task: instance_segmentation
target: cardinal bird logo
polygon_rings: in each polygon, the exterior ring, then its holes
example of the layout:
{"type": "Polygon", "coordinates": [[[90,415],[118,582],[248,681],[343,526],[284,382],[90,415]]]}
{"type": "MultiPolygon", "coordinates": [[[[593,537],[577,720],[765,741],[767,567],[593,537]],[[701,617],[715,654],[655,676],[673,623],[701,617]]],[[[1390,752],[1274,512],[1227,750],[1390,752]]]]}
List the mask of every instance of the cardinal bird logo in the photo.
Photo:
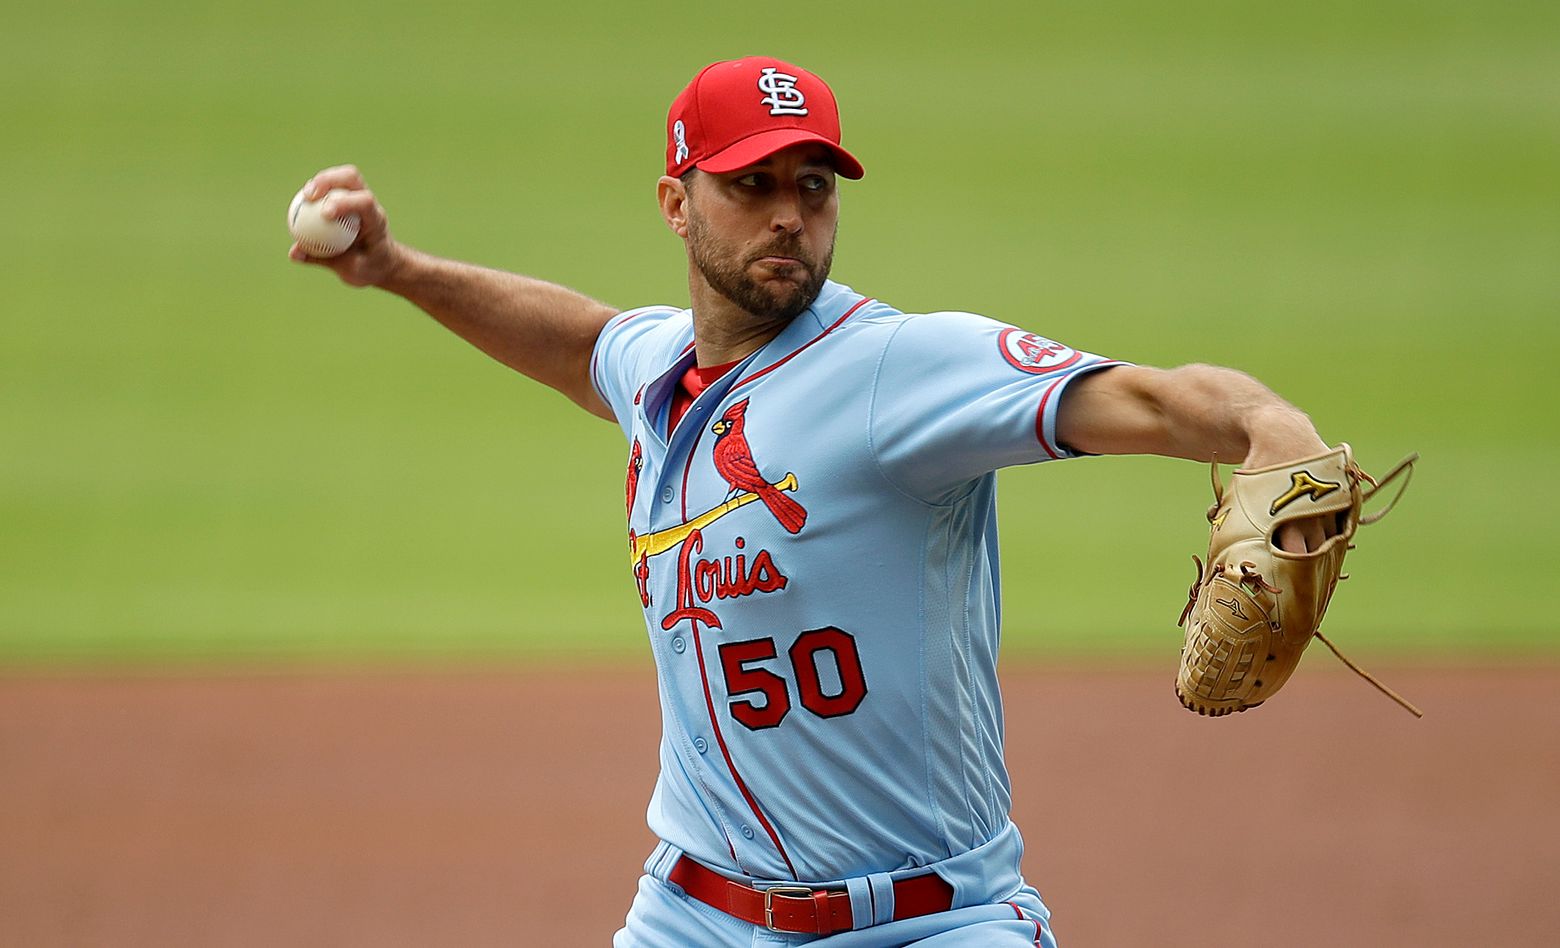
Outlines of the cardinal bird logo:
{"type": "Polygon", "coordinates": [[[746,412],[750,399],[744,399],[730,406],[710,429],[717,437],[712,449],[713,462],[717,472],[729,483],[731,494],[751,493],[757,496],[786,531],[792,534],[798,534],[806,523],[807,510],[763,476],[756,465],[744,433],[746,412]]]}

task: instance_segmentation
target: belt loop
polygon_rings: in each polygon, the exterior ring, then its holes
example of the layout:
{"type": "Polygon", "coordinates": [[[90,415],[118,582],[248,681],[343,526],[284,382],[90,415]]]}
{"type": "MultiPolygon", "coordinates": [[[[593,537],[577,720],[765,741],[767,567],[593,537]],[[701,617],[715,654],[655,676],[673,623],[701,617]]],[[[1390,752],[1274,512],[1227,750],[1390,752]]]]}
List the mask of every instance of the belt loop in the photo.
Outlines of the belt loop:
{"type": "Polygon", "coordinates": [[[887,873],[875,873],[865,877],[870,891],[870,906],[872,910],[872,925],[883,924],[894,920],[895,901],[892,877],[887,873]]]}
{"type": "Polygon", "coordinates": [[[874,913],[869,881],[864,877],[855,877],[845,880],[852,911],[852,928],[856,930],[867,928],[878,923],[874,913]]]}
{"type": "Polygon", "coordinates": [[[669,882],[668,877],[672,868],[683,855],[683,851],[669,843],[661,840],[652,852],[645,863],[644,872],[648,875],[662,882],[669,882]]]}

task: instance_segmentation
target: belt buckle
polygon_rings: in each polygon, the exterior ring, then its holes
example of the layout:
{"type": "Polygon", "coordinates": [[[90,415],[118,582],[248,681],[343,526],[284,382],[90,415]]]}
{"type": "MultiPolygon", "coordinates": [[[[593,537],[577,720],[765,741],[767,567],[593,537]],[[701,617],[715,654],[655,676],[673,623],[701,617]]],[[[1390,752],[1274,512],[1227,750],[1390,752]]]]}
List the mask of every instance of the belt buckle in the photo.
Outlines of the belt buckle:
{"type": "MultiPolygon", "coordinates": [[[[773,932],[786,934],[801,933],[776,927],[774,923],[772,899],[775,894],[791,896],[800,896],[810,898],[816,894],[814,889],[803,886],[774,886],[763,890],[764,900],[764,915],[766,928],[773,932]]],[[[815,928],[819,927],[815,921],[815,928]]]]}

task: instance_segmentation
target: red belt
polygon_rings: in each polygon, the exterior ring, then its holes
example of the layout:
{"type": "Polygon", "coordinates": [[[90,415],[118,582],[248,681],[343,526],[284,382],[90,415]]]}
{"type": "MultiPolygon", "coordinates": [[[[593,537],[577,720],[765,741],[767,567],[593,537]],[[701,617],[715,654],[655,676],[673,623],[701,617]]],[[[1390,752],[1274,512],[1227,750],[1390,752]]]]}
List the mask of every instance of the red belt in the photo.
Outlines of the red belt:
{"type": "MultiPolygon", "coordinates": [[[[671,870],[667,878],[695,899],[737,918],[782,933],[831,934],[854,929],[850,896],[846,891],[787,885],[758,889],[733,881],[685,856],[681,856],[671,870]]],[[[928,915],[949,910],[952,902],[953,888],[934,872],[893,881],[894,904],[893,921],[928,915]]]]}

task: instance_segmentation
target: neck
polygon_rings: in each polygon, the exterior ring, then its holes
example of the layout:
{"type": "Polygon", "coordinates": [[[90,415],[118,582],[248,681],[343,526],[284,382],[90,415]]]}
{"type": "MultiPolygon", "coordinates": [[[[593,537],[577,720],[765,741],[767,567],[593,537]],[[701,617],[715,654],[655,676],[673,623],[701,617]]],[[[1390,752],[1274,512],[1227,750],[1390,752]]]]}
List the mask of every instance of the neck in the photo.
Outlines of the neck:
{"type": "Polygon", "coordinates": [[[774,338],[790,324],[790,320],[774,318],[766,319],[750,313],[710,287],[696,268],[690,268],[690,290],[697,365],[701,367],[721,365],[744,359],[774,338]]]}

